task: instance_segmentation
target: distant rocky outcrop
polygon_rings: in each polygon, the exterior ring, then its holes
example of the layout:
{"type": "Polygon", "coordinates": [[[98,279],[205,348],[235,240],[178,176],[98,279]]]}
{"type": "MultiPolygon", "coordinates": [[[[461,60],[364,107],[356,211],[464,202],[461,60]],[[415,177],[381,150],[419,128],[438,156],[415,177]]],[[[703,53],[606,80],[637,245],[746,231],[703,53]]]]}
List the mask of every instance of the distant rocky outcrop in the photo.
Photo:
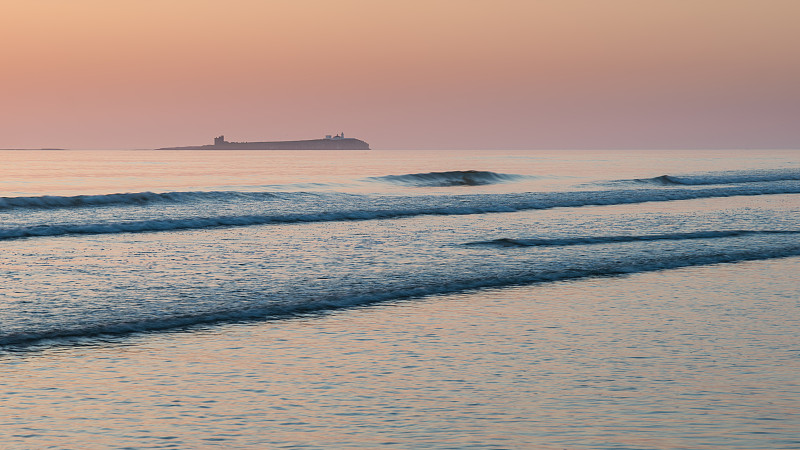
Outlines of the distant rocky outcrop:
{"type": "Polygon", "coordinates": [[[327,136],[321,139],[286,141],[250,142],[229,142],[225,140],[224,136],[219,136],[215,138],[213,144],[194,146],[168,147],[157,149],[160,150],[370,150],[368,142],[353,138],[346,138],[341,134],[334,136],[327,136]]]}

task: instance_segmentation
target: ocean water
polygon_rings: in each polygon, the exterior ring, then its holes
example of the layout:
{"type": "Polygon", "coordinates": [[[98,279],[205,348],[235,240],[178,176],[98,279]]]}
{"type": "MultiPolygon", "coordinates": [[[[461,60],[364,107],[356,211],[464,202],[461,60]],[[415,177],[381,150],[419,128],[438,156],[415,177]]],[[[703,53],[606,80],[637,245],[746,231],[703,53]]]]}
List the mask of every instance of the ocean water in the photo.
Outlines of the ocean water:
{"type": "Polygon", "coordinates": [[[0,182],[0,409],[0,448],[743,448],[800,448],[800,151],[751,151],[1,151],[0,182]]]}

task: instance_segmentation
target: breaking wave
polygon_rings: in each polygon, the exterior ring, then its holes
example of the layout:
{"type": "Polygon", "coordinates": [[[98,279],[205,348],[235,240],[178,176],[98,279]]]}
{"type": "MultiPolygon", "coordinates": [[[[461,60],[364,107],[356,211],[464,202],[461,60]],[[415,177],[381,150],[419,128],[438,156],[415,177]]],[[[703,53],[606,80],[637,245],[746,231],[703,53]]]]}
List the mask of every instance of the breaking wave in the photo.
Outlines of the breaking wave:
{"type": "MultiPolygon", "coordinates": [[[[723,172],[703,174],[687,175],[662,175],[657,177],[642,179],[634,179],[635,182],[660,185],[673,185],[696,186],[724,184],[753,183],[759,183],[785,181],[795,181],[800,180],[800,170],[792,169],[785,170],[754,171],[740,172],[723,172]]],[[[622,181],[631,181],[629,180],[619,180],[622,181]]]]}
{"type": "Polygon", "coordinates": [[[414,286],[413,280],[405,287],[390,289],[379,289],[352,295],[337,295],[309,298],[287,303],[276,302],[240,309],[212,311],[195,314],[162,314],[152,317],[86,325],[73,325],[63,328],[54,328],[29,332],[23,331],[0,334],[0,346],[25,346],[53,340],[88,339],[106,336],[122,336],[134,333],[173,330],[209,324],[242,322],[256,320],[273,320],[311,313],[317,313],[390,301],[453,293],[485,288],[493,288],[594,277],[615,276],[696,266],[800,256],[800,245],[795,244],[783,247],[749,250],[738,250],[663,257],[655,255],[637,260],[602,260],[587,264],[563,267],[550,270],[512,271],[502,274],[483,275],[462,277],[440,283],[414,286]]]}
{"type": "Polygon", "coordinates": [[[755,235],[800,234],[800,230],[722,230],[718,231],[705,231],[681,233],[672,233],[645,235],[615,236],[598,236],[548,239],[534,238],[501,238],[492,240],[472,242],[465,244],[471,246],[514,247],[533,247],[586,245],[666,240],[714,239],[755,235]]]}
{"type": "Polygon", "coordinates": [[[23,208],[61,208],[126,204],[143,204],[157,202],[176,202],[189,197],[191,193],[162,193],[143,192],[139,193],[123,193],[96,195],[58,196],[12,197],[0,197],[0,209],[23,208]]]}
{"type": "Polygon", "coordinates": [[[471,186],[488,185],[516,181],[524,177],[520,175],[495,173],[496,172],[486,171],[466,170],[468,171],[457,171],[435,172],[411,174],[399,175],[392,175],[370,178],[373,180],[414,187],[439,187],[462,186],[471,186]]]}
{"type": "Polygon", "coordinates": [[[148,192],[66,196],[0,197],[0,209],[49,209],[72,208],[101,206],[142,205],[157,203],[183,203],[195,201],[215,200],[250,199],[265,199],[278,197],[282,194],[263,192],[212,192],[196,191],[194,192],[172,192],[158,193],[148,192]]]}
{"type": "MultiPolygon", "coordinates": [[[[299,212],[277,212],[269,214],[260,214],[119,221],[107,221],[95,223],[65,223],[22,226],[0,227],[0,240],[45,236],[150,232],[221,227],[260,225],[279,223],[344,221],[386,219],[427,215],[462,215],[512,212],[563,207],[604,206],[721,197],[800,193],[800,182],[786,182],[764,185],[733,186],[698,189],[679,189],[623,190],[460,195],[440,196],[382,197],[350,195],[346,197],[322,197],[305,193],[286,193],[281,206],[286,210],[299,212]],[[301,196],[327,200],[305,208],[301,196]]],[[[248,193],[222,193],[228,198],[235,195],[251,195],[248,193]]],[[[221,194],[217,193],[188,193],[194,195],[221,194]]],[[[268,195],[263,193],[253,193],[253,195],[268,195]]]]}
{"type": "MultiPolygon", "coordinates": [[[[49,195],[37,196],[0,197],[0,210],[23,209],[55,209],[134,205],[138,206],[161,203],[182,204],[197,202],[261,201],[275,199],[292,200],[329,195],[322,191],[310,192],[316,187],[331,187],[326,184],[306,184],[307,190],[286,192],[238,191],[140,192],[66,196],[49,195]]],[[[689,186],[726,185],[744,183],[773,183],[777,185],[800,181],[800,170],[782,170],[778,171],[744,172],[726,172],[697,175],[664,175],[647,179],[618,180],[614,183],[639,183],[664,186],[689,186]]],[[[414,187],[478,186],[517,181],[532,177],[524,175],[505,174],[488,171],[467,170],[372,177],[370,180],[414,187]]],[[[737,193],[706,193],[698,195],[690,194],[685,198],[698,198],[703,196],[758,195],[758,188],[737,193]]],[[[792,183],[784,187],[763,187],[761,194],[794,193],[792,183]]],[[[604,196],[606,191],[593,191],[598,196],[604,196]]],[[[633,191],[619,190],[624,196],[633,191]]],[[[653,202],[663,200],[654,194],[653,202]]],[[[633,203],[650,200],[633,199],[633,203]]],[[[571,194],[579,197],[578,192],[561,194],[571,194]]],[[[585,204],[611,204],[603,202],[585,204]]],[[[523,195],[533,195],[536,193],[523,193],[523,195]]]]}

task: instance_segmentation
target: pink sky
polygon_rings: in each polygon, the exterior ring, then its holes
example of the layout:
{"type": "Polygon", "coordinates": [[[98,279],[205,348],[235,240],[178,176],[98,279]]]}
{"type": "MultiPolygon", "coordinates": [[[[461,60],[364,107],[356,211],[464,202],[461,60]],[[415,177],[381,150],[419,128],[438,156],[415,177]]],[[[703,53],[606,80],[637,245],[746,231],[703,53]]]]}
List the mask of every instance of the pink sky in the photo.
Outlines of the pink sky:
{"type": "Polygon", "coordinates": [[[209,143],[214,135],[224,133],[231,141],[313,138],[342,131],[379,149],[572,148],[800,148],[800,1],[794,0],[450,0],[317,0],[5,0],[0,6],[1,147],[138,148],[209,143]]]}

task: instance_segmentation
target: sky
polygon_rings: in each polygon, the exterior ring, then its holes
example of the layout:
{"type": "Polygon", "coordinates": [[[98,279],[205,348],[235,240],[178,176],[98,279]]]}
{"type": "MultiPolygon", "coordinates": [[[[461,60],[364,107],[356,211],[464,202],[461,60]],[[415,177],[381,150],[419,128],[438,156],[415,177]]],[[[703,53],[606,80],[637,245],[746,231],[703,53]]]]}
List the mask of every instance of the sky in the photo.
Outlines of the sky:
{"type": "Polygon", "coordinates": [[[0,148],[147,148],[208,143],[221,133],[230,141],[248,141],[316,138],[340,132],[366,140],[374,149],[800,148],[800,0],[123,0],[0,0],[0,148]]]}

